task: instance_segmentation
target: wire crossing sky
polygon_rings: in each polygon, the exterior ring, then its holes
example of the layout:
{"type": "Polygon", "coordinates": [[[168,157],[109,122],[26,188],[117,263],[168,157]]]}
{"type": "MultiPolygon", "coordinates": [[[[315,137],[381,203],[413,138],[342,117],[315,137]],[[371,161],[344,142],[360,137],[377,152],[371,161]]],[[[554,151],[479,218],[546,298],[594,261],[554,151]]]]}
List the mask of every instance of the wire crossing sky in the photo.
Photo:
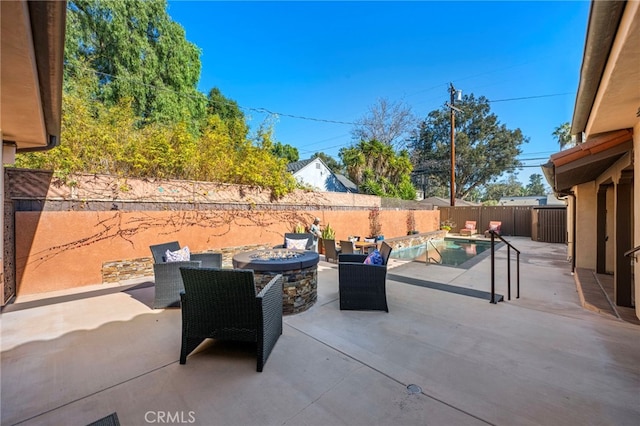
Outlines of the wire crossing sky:
{"type": "Polygon", "coordinates": [[[186,29],[186,38],[201,49],[202,68],[199,89],[206,94],[213,86],[242,106],[253,130],[266,120],[274,124],[276,140],[297,147],[303,160],[316,152],[323,152],[337,159],[339,149],[351,145],[352,123],[362,117],[378,99],[406,102],[420,119],[433,110],[440,108],[449,100],[449,83],[466,94],[485,97],[491,101],[491,110],[508,129],[520,128],[530,142],[522,146],[525,167],[518,172],[518,179],[527,184],[530,174],[541,173],[539,166],[560,147],[551,133],[562,123],[571,121],[578,83],[590,3],[585,0],[571,1],[501,1],[321,2],[267,2],[169,1],[168,14],[186,29]]]}

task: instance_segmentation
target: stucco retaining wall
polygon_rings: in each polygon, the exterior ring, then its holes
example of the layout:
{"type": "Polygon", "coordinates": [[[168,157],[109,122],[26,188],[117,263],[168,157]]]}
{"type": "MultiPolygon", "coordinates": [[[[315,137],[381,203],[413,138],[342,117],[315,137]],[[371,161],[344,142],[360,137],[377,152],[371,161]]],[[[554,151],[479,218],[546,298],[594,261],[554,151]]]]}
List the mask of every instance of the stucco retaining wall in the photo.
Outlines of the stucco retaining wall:
{"type": "MultiPolygon", "coordinates": [[[[317,216],[321,218],[322,225],[329,223],[336,232],[336,240],[345,239],[350,235],[369,235],[369,210],[381,205],[381,198],[367,195],[300,191],[278,200],[272,200],[269,192],[255,188],[182,181],[159,181],[124,179],[108,176],[81,175],[59,179],[49,172],[9,169],[7,182],[15,217],[15,268],[16,290],[18,295],[65,289],[126,279],[142,275],[152,275],[149,245],[176,240],[182,245],[188,245],[193,252],[223,252],[226,266],[235,252],[282,244],[284,232],[291,232],[297,223],[308,224],[317,216]]],[[[381,208],[379,219],[385,239],[406,235],[409,210],[381,208]]],[[[412,210],[417,229],[423,232],[437,230],[439,226],[439,210],[412,210]]]]}

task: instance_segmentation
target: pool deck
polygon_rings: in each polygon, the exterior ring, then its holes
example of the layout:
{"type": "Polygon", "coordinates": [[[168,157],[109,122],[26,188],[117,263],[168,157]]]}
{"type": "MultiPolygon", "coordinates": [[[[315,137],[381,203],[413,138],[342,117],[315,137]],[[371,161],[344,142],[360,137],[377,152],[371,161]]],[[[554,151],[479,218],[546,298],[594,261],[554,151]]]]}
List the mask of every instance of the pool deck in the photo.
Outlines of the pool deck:
{"type": "MultiPolygon", "coordinates": [[[[122,425],[176,424],[213,425],[575,425],[636,425],[640,414],[640,326],[605,313],[584,309],[566,258],[566,245],[534,242],[525,238],[508,238],[521,252],[521,298],[496,304],[441,288],[413,285],[417,282],[488,291],[490,264],[488,256],[468,269],[392,260],[386,287],[390,312],[339,311],[337,265],[321,261],[318,267],[318,301],[309,311],[284,317],[284,330],[261,374],[255,371],[255,353],[245,345],[207,341],[183,365],[178,365],[181,321],[179,308],[152,310],[153,288],[149,280],[20,298],[2,311],[1,425],[85,425],[116,411],[122,425]]],[[[497,290],[505,295],[506,247],[497,251],[497,290]]]]}

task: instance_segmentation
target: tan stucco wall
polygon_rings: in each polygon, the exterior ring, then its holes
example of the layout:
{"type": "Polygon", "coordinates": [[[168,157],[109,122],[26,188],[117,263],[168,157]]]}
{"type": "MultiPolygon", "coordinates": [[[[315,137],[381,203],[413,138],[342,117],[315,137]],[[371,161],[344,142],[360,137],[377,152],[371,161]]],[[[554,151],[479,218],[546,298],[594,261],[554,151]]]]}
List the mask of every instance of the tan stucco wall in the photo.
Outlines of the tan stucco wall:
{"type": "MultiPolygon", "coordinates": [[[[633,247],[640,245],[640,166],[634,166],[634,191],[633,195],[634,201],[634,234],[633,247]]],[[[640,319],[640,264],[636,261],[634,264],[634,295],[636,315],[640,319]]],[[[636,120],[636,123],[634,127],[633,138],[634,165],[640,165],[640,120],[636,120]]]]}
{"type": "Polygon", "coordinates": [[[577,229],[576,242],[576,266],[582,268],[596,269],[596,249],[597,233],[596,235],[597,223],[596,219],[597,213],[597,194],[595,180],[587,183],[576,186],[575,190],[577,202],[576,215],[576,225],[577,229]]]}
{"type": "Polygon", "coordinates": [[[607,187],[606,198],[606,234],[608,238],[605,244],[606,255],[605,256],[605,268],[606,272],[613,274],[615,267],[615,244],[615,190],[614,186],[607,187]]]}
{"type": "MultiPolygon", "coordinates": [[[[16,259],[17,295],[22,295],[102,283],[102,262],[150,256],[149,245],[176,240],[195,252],[262,243],[273,245],[282,244],[284,232],[291,232],[291,222],[301,218],[310,220],[317,215],[325,226],[329,222],[336,232],[336,240],[345,239],[350,235],[369,236],[369,210],[307,210],[297,211],[276,209],[272,211],[233,210],[124,212],[120,211],[76,212],[63,211],[16,212],[16,259]]],[[[407,210],[381,210],[379,219],[385,239],[406,235],[407,210]]],[[[439,229],[439,210],[414,211],[418,228],[422,233],[439,229]]]]}

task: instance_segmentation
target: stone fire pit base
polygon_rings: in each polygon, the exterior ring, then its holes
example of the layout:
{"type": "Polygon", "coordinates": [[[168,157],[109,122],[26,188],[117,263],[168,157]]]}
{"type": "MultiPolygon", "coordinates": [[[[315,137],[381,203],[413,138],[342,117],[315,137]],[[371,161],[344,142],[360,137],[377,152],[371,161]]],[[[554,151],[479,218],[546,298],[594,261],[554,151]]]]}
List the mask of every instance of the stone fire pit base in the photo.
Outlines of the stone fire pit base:
{"type": "Polygon", "coordinates": [[[294,314],[307,310],[317,301],[317,266],[313,266],[302,269],[272,272],[268,271],[254,271],[256,286],[258,293],[276,274],[282,274],[284,279],[283,290],[283,315],[294,314]]]}
{"type": "Polygon", "coordinates": [[[248,269],[253,269],[258,293],[275,275],[282,274],[284,279],[283,290],[283,315],[294,314],[308,310],[317,301],[317,265],[319,261],[318,253],[310,251],[301,251],[285,249],[275,249],[271,250],[258,250],[236,254],[233,258],[233,268],[248,269]]]}

